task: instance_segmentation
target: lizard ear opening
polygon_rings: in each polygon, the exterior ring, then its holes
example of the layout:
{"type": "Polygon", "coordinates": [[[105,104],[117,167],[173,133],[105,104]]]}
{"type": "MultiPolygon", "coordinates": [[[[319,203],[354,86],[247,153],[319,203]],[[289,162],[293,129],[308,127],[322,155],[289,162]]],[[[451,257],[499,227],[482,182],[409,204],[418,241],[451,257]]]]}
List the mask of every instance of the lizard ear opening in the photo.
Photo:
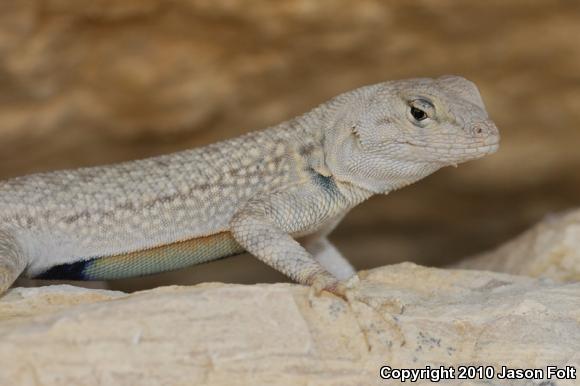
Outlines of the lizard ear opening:
{"type": "Polygon", "coordinates": [[[355,141],[354,141],[359,148],[366,148],[366,145],[365,141],[363,137],[363,133],[361,133],[360,124],[357,123],[353,123],[351,127],[352,137],[353,137],[355,141]]]}
{"type": "Polygon", "coordinates": [[[359,144],[362,144],[361,137],[360,133],[359,132],[356,124],[352,124],[351,129],[353,135],[359,144]]]}

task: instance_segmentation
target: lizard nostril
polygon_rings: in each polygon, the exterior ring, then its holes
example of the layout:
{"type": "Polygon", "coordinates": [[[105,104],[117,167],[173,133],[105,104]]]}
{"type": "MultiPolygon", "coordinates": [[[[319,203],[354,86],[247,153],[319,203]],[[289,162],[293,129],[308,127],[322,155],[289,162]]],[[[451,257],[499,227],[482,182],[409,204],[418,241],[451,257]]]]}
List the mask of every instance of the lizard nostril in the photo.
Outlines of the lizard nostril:
{"type": "Polygon", "coordinates": [[[475,131],[477,134],[481,134],[483,131],[484,130],[480,127],[477,127],[475,131]]]}

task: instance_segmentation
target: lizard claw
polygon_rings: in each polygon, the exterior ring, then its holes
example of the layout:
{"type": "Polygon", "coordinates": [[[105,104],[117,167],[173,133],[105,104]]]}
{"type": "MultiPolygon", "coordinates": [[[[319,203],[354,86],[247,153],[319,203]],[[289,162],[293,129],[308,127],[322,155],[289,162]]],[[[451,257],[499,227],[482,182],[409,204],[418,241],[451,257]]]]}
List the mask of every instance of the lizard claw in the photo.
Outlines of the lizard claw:
{"type": "Polygon", "coordinates": [[[313,291],[316,296],[320,296],[323,291],[329,292],[346,300],[346,296],[347,286],[342,282],[338,280],[333,278],[323,277],[319,277],[314,280],[311,286],[313,291]]]}
{"type": "Polygon", "coordinates": [[[359,280],[357,275],[353,275],[350,279],[343,281],[330,277],[324,276],[318,277],[313,281],[312,286],[315,295],[318,296],[324,291],[329,292],[347,301],[347,292],[359,284],[359,280]]]}
{"type": "Polygon", "coordinates": [[[345,281],[341,281],[331,276],[324,275],[322,276],[316,276],[311,285],[312,293],[315,296],[320,296],[323,291],[329,292],[350,303],[362,303],[379,313],[388,312],[392,314],[400,314],[404,312],[405,305],[400,299],[393,297],[392,290],[383,284],[361,280],[358,275],[354,275],[345,281]]]}

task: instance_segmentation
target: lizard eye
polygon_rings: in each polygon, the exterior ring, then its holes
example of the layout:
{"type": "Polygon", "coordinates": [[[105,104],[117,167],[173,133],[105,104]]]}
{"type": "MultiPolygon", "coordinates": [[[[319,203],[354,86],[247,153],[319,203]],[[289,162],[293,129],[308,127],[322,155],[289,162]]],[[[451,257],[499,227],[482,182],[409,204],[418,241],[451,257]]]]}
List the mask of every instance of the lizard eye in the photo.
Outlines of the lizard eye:
{"type": "Polygon", "coordinates": [[[423,99],[417,99],[409,102],[409,108],[410,106],[409,112],[413,120],[417,122],[425,121],[425,120],[434,116],[435,109],[432,103],[427,100],[423,99]]]}
{"type": "Polygon", "coordinates": [[[415,107],[411,107],[411,111],[410,109],[411,114],[416,120],[421,121],[427,118],[427,113],[420,109],[415,107]]]}

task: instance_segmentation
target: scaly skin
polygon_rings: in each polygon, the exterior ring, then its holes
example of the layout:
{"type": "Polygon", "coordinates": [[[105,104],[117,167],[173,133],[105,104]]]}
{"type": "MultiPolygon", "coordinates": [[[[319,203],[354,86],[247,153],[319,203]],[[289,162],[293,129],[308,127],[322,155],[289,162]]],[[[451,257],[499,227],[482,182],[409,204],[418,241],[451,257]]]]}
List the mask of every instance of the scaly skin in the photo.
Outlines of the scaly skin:
{"type": "Polygon", "coordinates": [[[389,82],[363,87],[338,96],[301,116],[271,128],[200,148],[163,156],[108,166],[59,171],[15,178],[0,183],[0,294],[22,273],[31,277],[99,280],[140,275],[174,269],[248,251],[264,262],[300,283],[312,285],[317,291],[324,289],[344,295],[345,281],[355,275],[354,268],[324,239],[349,210],[374,194],[384,194],[414,182],[443,167],[479,158],[496,150],[499,142],[498,130],[488,117],[476,87],[461,77],[443,77],[436,79],[415,79],[389,82]]]}

